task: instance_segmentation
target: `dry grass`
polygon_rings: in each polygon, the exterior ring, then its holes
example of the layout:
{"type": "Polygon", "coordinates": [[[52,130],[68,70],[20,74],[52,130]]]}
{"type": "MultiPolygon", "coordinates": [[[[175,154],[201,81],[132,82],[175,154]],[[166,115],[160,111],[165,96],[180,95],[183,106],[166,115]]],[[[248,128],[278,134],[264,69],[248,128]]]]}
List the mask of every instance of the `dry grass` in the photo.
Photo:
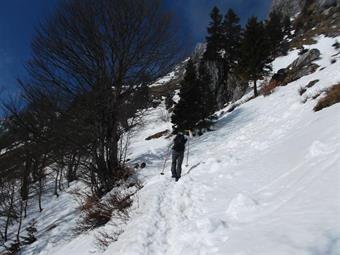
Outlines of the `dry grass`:
{"type": "Polygon", "coordinates": [[[261,94],[265,96],[267,96],[273,93],[275,89],[278,85],[279,83],[275,80],[271,80],[270,82],[263,86],[262,87],[260,91],[260,95],[261,94]]]}
{"type": "Polygon", "coordinates": [[[325,92],[327,94],[319,100],[317,104],[314,108],[314,111],[319,111],[325,108],[340,102],[340,84],[338,84],[333,86],[325,92]]]}

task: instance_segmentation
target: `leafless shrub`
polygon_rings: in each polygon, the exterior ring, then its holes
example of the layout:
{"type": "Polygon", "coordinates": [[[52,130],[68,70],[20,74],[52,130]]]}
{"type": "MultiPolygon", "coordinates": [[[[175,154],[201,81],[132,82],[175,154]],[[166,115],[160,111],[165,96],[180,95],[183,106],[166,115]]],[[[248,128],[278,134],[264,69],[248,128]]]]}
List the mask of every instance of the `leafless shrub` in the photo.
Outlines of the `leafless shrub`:
{"type": "MultiPolygon", "coordinates": [[[[122,184],[122,186],[113,191],[101,198],[94,193],[87,192],[80,189],[76,189],[71,192],[79,205],[79,208],[81,212],[81,217],[74,231],[77,234],[106,225],[109,221],[114,222],[126,222],[129,218],[129,209],[133,202],[132,197],[143,187],[140,181],[132,176],[122,176],[127,179],[122,184]]],[[[122,169],[121,174],[126,175],[127,171],[122,169]]]]}
{"type": "Polygon", "coordinates": [[[76,233],[82,233],[89,230],[99,227],[103,226],[110,221],[112,217],[122,220],[127,220],[129,216],[128,208],[132,205],[131,195],[123,195],[119,193],[115,193],[113,194],[109,194],[107,198],[102,200],[95,196],[88,196],[84,201],[84,203],[81,208],[82,217],[79,221],[75,230],[76,233]]]}

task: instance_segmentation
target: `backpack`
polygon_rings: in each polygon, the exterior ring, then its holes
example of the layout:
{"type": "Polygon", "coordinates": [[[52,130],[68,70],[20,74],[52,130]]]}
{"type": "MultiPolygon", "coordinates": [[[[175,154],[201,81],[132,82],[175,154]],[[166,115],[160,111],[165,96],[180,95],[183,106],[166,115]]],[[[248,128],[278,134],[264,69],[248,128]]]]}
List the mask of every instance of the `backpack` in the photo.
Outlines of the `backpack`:
{"type": "Polygon", "coordinates": [[[178,152],[183,152],[185,149],[185,144],[187,140],[183,135],[177,135],[174,140],[174,144],[173,149],[174,150],[178,152]]]}

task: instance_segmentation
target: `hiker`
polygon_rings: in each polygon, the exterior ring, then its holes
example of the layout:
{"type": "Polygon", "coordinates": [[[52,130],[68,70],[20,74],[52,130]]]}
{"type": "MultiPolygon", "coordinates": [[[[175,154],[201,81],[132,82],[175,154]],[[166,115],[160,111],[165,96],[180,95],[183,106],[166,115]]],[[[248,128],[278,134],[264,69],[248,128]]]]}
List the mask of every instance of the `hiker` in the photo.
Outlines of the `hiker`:
{"type": "Polygon", "coordinates": [[[177,182],[181,176],[182,167],[182,163],[184,158],[185,144],[187,141],[187,140],[184,135],[180,132],[179,132],[174,139],[173,143],[172,152],[172,165],[171,170],[172,174],[172,178],[175,178],[177,182]]]}

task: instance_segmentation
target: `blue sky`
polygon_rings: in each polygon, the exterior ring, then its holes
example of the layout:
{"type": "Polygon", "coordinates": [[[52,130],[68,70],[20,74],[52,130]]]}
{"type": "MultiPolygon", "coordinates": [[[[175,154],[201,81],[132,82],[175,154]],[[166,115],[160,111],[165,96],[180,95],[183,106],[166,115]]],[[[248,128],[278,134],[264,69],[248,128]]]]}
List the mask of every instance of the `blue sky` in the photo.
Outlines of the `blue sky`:
{"type": "MultiPolygon", "coordinates": [[[[55,8],[59,0],[0,0],[0,91],[3,91],[0,100],[2,100],[8,96],[17,92],[16,85],[16,78],[25,76],[24,65],[30,55],[30,43],[35,31],[35,28],[51,14],[55,8]]],[[[209,15],[210,11],[214,5],[218,6],[224,14],[228,8],[233,8],[241,18],[243,24],[249,16],[255,15],[262,19],[266,17],[271,1],[272,0],[165,0],[170,8],[176,12],[186,36],[183,40],[188,40],[192,48],[198,42],[204,40],[207,25],[209,21],[209,15]]]]}

